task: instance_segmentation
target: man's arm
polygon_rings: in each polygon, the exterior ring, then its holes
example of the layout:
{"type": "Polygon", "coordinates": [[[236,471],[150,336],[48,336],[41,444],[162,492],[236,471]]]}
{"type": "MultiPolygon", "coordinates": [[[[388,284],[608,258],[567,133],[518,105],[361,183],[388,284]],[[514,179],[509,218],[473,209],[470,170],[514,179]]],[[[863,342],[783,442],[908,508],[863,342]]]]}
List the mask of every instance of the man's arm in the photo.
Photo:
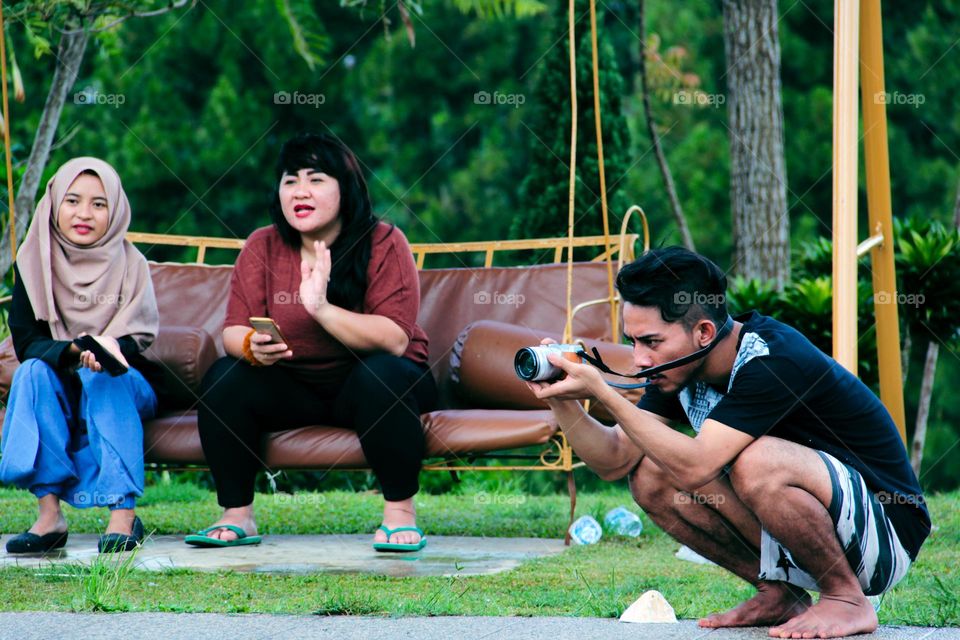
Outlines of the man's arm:
{"type": "MultiPolygon", "coordinates": [[[[676,431],[652,414],[639,409],[607,385],[595,368],[589,365],[574,363],[552,355],[548,359],[565,372],[566,378],[552,383],[529,383],[537,397],[548,401],[561,422],[567,421],[576,428],[572,406],[565,408],[563,416],[553,406],[559,400],[572,401],[578,398],[595,397],[604,404],[616,419],[621,431],[639,453],[635,460],[645,455],[673,477],[678,488],[693,491],[706,484],[719,475],[725,465],[735,458],[755,438],[747,434],[710,419],[706,420],[697,437],[693,438],[676,431]]],[[[593,468],[578,449],[578,455],[593,468]]],[[[605,446],[611,446],[613,441],[607,440],[605,446]]],[[[576,445],[571,438],[571,445],[576,451],[576,445]]]]}
{"type": "Polygon", "coordinates": [[[601,478],[608,481],[617,480],[627,475],[639,462],[643,455],[642,450],[627,438],[620,426],[607,427],[588,415],[579,402],[571,400],[548,400],[547,403],[553,411],[570,445],[582,461],[601,478]]]}
{"type": "Polygon", "coordinates": [[[676,479],[678,487],[688,491],[694,491],[719,476],[723,468],[754,440],[752,436],[711,419],[705,420],[698,435],[693,438],[672,429],[652,418],[652,414],[641,410],[626,401],[612,389],[608,388],[597,393],[618,422],[625,435],[649,458],[676,479]]]}

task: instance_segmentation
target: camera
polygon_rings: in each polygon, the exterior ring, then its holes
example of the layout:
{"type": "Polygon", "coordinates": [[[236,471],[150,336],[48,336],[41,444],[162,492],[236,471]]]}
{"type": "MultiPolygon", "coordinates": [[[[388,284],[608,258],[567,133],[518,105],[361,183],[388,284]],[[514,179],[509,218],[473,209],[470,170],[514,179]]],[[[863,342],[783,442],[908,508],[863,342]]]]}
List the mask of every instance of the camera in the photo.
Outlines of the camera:
{"type": "Polygon", "coordinates": [[[557,354],[566,359],[580,364],[583,351],[582,346],[574,344],[549,344],[522,348],[515,355],[514,364],[516,373],[519,378],[526,381],[545,381],[554,380],[560,377],[562,370],[548,362],[547,356],[552,353],[557,354]]]}

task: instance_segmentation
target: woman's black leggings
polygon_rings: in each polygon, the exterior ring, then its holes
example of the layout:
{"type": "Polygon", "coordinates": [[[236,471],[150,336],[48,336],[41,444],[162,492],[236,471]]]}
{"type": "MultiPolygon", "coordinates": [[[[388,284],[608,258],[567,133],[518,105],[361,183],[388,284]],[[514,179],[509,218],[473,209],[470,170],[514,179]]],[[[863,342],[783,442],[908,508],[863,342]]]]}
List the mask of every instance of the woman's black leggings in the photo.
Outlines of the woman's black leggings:
{"type": "Polygon", "coordinates": [[[253,367],[244,361],[227,356],[215,362],[203,379],[198,419],[202,447],[216,484],[219,504],[225,508],[246,506],[253,502],[255,475],[262,467],[264,433],[312,425],[347,426],[357,431],[365,457],[378,479],[384,498],[390,501],[404,500],[416,494],[419,488],[418,477],[425,451],[425,440],[420,415],[433,409],[436,402],[436,385],[428,367],[402,357],[381,353],[366,357],[356,364],[338,389],[326,390],[309,386],[284,366],[253,367]]]}

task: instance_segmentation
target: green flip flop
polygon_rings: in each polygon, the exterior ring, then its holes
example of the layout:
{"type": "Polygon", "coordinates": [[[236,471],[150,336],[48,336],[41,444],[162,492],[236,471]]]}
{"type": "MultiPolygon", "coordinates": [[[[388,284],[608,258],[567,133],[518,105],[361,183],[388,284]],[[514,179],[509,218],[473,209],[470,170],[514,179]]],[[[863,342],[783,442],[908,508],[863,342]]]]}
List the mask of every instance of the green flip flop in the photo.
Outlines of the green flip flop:
{"type": "Polygon", "coordinates": [[[250,536],[241,528],[234,525],[223,524],[219,525],[215,525],[199,531],[195,534],[185,536],[184,542],[191,545],[203,548],[224,547],[229,547],[260,544],[261,540],[261,536],[250,536]],[[235,533],[238,537],[233,540],[224,540],[208,537],[210,533],[220,529],[225,529],[235,533]]]}
{"type": "Polygon", "coordinates": [[[427,541],[423,531],[419,528],[415,526],[404,526],[391,529],[382,524],[378,529],[384,531],[388,541],[392,534],[404,531],[413,531],[420,535],[419,543],[409,544],[392,543],[386,542],[380,543],[374,542],[373,547],[376,551],[387,552],[412,552],[421,550],[426,545],[427,541]]]}

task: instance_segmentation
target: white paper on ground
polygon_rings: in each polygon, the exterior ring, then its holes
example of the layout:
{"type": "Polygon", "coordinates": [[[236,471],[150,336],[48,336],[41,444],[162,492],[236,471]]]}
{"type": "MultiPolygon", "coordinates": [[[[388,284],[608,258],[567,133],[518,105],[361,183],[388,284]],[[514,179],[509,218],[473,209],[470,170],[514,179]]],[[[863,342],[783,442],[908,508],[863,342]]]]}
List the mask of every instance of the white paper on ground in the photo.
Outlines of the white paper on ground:
{"type": "Polygon", "coordinates": [[[684,545],[675,553],[675,557],[684,560],[699,564],[716,564],[684,545]]]}
{"type": "Polygon", "coordinates": [[[639,599],[624,611],[619,620],[628,623],[676,623],[677,619],[673,608],[659,591],[651,590],[641,595],[639,599]]]}

